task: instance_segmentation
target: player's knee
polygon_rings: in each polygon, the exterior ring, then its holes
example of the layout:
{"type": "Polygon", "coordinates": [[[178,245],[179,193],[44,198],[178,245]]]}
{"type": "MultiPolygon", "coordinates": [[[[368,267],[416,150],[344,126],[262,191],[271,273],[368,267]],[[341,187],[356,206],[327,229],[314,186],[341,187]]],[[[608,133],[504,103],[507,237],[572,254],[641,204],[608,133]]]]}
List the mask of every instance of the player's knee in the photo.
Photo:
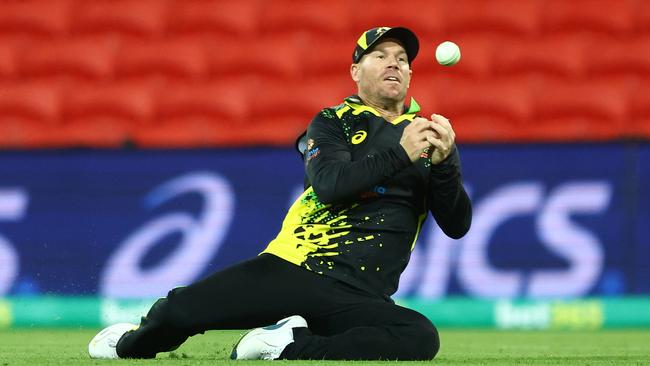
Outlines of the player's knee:
{"type": "Polygon", "coordinates": [[[192,319],[191,314],[183,308],[175,298],[176,292],[180,289],[174,289],[168,293],[167,297],[159,299],[153,304],[146,317],[147,321],[155,323],[160,326],[179,329],[190,328],[192,327],[192,319]]]}
{"type": "Polygon", "coordinates": [[[412,331],[410,355],[412,360],[430,360],[434,358],[438,352],[440,347],[440,342],[438,332],[434,326],[417,325],[414,326],[412,331]]]}

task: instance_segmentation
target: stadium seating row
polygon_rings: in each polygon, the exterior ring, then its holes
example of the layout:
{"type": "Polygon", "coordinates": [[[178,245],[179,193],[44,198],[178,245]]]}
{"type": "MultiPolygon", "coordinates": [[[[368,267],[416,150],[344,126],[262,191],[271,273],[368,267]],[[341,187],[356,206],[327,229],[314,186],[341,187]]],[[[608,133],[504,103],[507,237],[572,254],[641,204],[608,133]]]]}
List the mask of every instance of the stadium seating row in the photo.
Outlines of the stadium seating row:
{"type": "Polygon", "coordinates": [[[383,24],[407,23],[424,35],[484,31],[527,35],[569,30],[600,32],[620,35],[641,31],[650,31],[650,4],[643,0],[457,0],[413,0],[401,5],[392,1],[382,0],[349,2],[345,0],[311,1],[283,0],[266,1],[260,0],[231,1],[220,0],[5,0],[0,7],[0,33],[22,33],[37,36],[59,36],[69,34],[110,33],[117,32],[137,37],[159,37],[163,35],[203,32],[226,34],[264,34],[277,31],[294,31],[331,34],[358,33],[360,29],[383,24]]]}
{"type": "MultiPolygon", "coordinates": [[[[193,139],[200,145],[201,141],[228,145],[229,138],[245,143],[288,144],[322,106],[338,104],[342,98],[354,90],[352,81],[341,79],[310,79],[306,83],[255,79],[233,78],[225,82],[197,84],[191,83],[177,83],[172,86],[155,82],[106,84],[45,84],[41,82],[0,85],[0,146],[66,146],[65,138],[59,137],[69,133],[71,145],[98,146],[119,146],[128,141],[151,146],[191,146],[193,139]]],[[[457,80],[448,76],[440,76],[427,81],[413,82],[411,93],[423,108],[423,114],[441,113],[453,119],[461,142],[541,140],[598,140],[642,136],[649,132],[646,124],[650,115],[649,84],[638,84],[626,78],[589,81],[571,84],[546,78],[490,78],[477,85],[471,80],[457,80]]]]}
{"type": "MultiPolygon", "coordinates": [[[[352,42],[304,40],[288,37],[267,37],[249,40],[244,48],[238,39],[201,39],[185,37],[159,41],[139,41],[123,42],[113,37],[83,37],[85,38],[25,43],[0,43],[0,79],[31,79],[43,77],[66,76],[81,79],[104,81],[157,76],[166,78],[202,80],[236,74],[299,79],[312,75],[345,74],[351,61],[351,46],[352,42]]],[[[573,79],[597,77],[606,74],[631,74],[646,77],[650,74],[650,35],[622,41],[608,37],[582,37],[578,35],[541,37],[532,42],[524,39],[493,37],[455,37],[463,52],[462,62],[452,69],[442,68],[435,63],[435,44],[423,44],[420,56],[414,65],[415,72],[422,74],[451,73],[460,77],[484,77],[534,73],[573,79]]]]}

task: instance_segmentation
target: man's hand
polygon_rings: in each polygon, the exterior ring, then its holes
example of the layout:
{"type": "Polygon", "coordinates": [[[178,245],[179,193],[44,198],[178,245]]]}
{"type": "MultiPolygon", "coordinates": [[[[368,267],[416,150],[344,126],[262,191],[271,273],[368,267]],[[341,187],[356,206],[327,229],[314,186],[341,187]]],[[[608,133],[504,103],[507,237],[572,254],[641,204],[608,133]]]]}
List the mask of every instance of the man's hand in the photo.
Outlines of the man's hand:
{"type": "Polygon", "coordinates": [[[427,121],[436,133],[427,135],[427,142],[435,148],[430,153],[430,158],[433,165],[437,164],[444,160],[451,152],[455,141],[455,133],[448,119],[440,115],[432,114],[431,117],[431,121],[427,121]]]}
{"type": "Polygon", "coordinates": [[[412,162],[417,161],[424,150],[432,146],[431,139],[435,140],[434,131],[432,127],[433,122],[417,116],[409,125],[404,128],[400,142],[400,144],[404,149],[412,162]]]}
{"type": "Polygon", "coordinates": [[[404,130],[400,142],[412,162],[414,162],[419,159],[423,151],[428,148],[433,147],[429,153],[432,164],[437,164],[444,160],[451,152],[455,139],[455,133],[448,119],[440,115],[433,114],[429,120],[417,116],[404,130]]]}

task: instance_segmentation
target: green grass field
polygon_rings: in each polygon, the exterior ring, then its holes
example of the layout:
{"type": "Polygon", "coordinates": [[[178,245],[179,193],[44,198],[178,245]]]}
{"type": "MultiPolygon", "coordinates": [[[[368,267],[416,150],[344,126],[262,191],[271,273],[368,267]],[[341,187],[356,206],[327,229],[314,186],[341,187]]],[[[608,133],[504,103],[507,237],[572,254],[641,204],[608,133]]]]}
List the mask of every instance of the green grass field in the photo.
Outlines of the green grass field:
{"type": "MultiPolygon", "coordinates": [[[[433,363],[441,365],[637,365],[650,364],[650,330],[633,330],[581,332],[462,330],[441,329],[442,344],[441,351],[433,363]]],[[[157,360],[90,360],[87,356],[87,343],[97,330],[83,329],[17,329],[0,331],[0,366],[19,365],[96,365],[119,364],[140,365],[151,364],[174,365],[215,365],[230,364],[245,365],[258,364],[264,361],[232,361],[228,359],[232,344],[236,343],[241,331],[214,331],[194,337],[173,353],[159,354],[157,360]]],[[[279,361],[296,365],[339,365],[340,361],[279,361]]],[[[357,365],[367,365],[428,364],[432,362],[370,362],[346,362],[357,365]]]]}

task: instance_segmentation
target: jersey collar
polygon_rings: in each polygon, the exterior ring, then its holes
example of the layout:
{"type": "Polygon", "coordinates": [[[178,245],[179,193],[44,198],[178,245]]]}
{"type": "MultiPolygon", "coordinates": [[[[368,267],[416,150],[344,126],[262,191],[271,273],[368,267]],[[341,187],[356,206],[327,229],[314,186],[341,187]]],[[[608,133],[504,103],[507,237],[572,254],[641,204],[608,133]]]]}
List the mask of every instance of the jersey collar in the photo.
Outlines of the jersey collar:
{"type": "MultiPolygon", "coordinates": [[[[364,112],[368,112],[376,116],[381,117],[381,114],[373,107],[365,105],[359,96],[355,95],[352,95],[344,99],[344,103],[337,109],[336,113],[339,118],[346,112],[351,111],[354,115],[358,115],[364,112]]],[[[390,122],[395,125],[400,123],[405,120],[411,121],[415,118],[417,113],[421,111],[420,107],[413,97],[411,97],[408,109],[406,105],[405,108],[406,112],[390,122]]]]}

